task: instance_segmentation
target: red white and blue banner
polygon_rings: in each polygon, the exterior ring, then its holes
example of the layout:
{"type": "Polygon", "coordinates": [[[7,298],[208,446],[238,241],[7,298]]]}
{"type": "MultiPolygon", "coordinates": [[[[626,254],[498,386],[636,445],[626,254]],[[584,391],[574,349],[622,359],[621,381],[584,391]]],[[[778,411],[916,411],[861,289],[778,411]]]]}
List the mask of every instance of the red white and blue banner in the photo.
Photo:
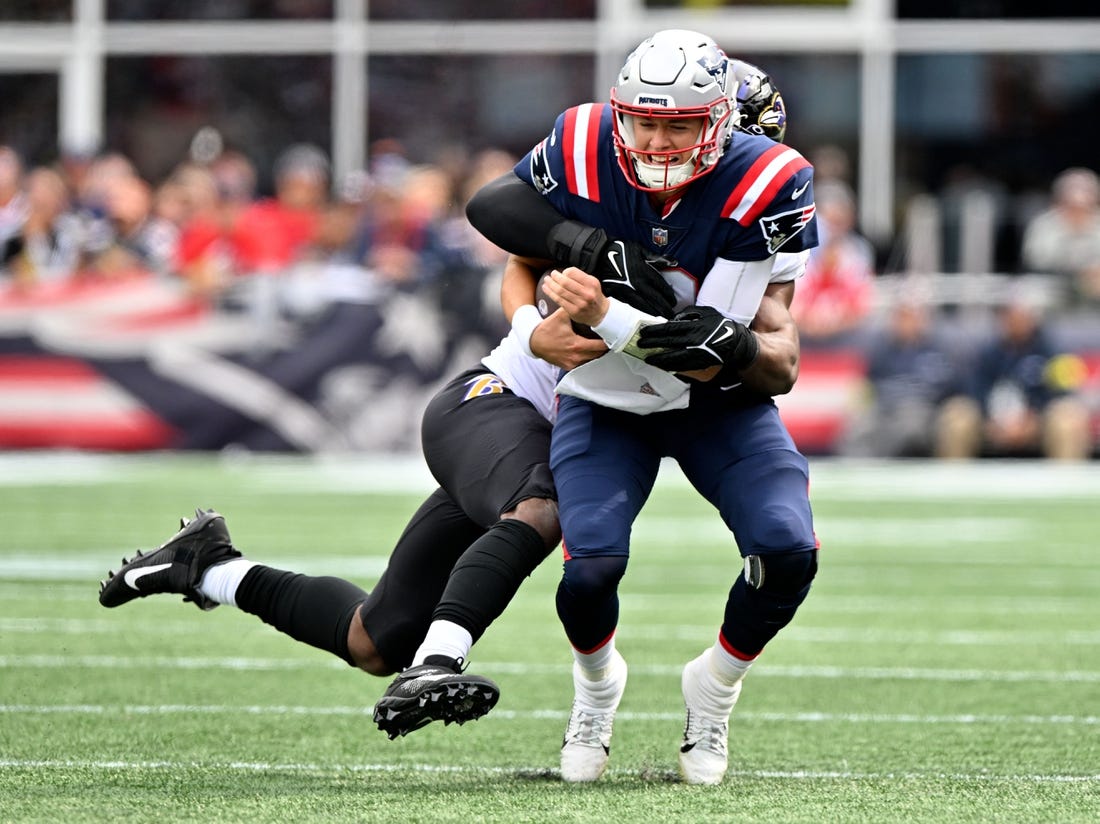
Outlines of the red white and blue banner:
{"type": "Polygon", "coordinates": [[[189,297],[178,285],[142,276],[109,280],[79,280],[27,290],[0,288],[0,448],[62,448],[119,450],[239,448],[260,451],[404,450],[418,448],[420,412],[443,379],[476,363],[488,344],[481,336],[455,335],[431,295],[381,290],[369,300],[325,300],[288,320],[286,313],[239,306],[235,311],[215,310],[189,297]]]}

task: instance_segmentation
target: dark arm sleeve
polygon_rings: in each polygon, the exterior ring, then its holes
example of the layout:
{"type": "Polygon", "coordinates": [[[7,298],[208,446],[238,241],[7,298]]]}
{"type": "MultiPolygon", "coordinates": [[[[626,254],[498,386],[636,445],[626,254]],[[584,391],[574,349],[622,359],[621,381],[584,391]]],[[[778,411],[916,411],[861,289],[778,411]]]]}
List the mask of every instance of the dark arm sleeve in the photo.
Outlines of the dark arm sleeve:
{"type": "Polygon", "coordinates": [[[479,189],[466,205],[466,215],[471,225],[495,245],[514,255],[551,260],[556,259],[548,244],[548,237],[553,229],[564,220],[563,216],[533,187],[510,171],[479,189]]]}

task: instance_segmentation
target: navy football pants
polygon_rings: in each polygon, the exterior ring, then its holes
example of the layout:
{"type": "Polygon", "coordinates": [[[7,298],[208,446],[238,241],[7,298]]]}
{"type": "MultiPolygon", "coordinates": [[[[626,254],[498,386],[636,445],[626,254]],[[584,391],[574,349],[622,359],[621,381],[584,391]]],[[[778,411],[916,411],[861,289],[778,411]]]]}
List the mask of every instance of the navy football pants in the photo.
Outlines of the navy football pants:
{"type": "MultiPolygon", "coordinates": [[[[557,598],[558,612],[572,645],[583,652],[598,648],[613,634],[618,618],[617,584],[626,568],[632,525],[651,491],[662,457],[674,457],[691,484],[716,508],[733,535],[741,555],[776,556],[816,549],[808,491],[808,466],[781,421],[774,403],[763,403],[736,409],[703,404],[684,410],[641,416],[600,407],[575,398],[562,396],[552,439],[551,464],[557,488],[566,559],[557,598]]],[[[732,587],[721,634],[736,637],[744,652],[754,656],[789,617],[806,592],[800,594],[778,626],[775,617],[751,614],[768,607],[757,599],[746,599],[743,581],[732,587]],[[744,630],[729,625],[758,626],[745,638],[744,630]]],[[[731,554],[730,577],[732,585],[742,570],[741,560],[731,554]]],[[[666,563],[677,564],[674,546],[669,548],[666,563]]]]}

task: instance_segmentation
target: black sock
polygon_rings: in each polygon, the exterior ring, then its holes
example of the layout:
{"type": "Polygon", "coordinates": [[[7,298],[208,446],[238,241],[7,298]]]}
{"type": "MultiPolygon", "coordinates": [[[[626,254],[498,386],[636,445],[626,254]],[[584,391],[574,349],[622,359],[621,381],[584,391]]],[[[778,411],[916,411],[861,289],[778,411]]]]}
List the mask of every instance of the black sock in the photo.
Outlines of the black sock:
{"type": "Polygon", "coordinates": [[[334,654],[353,666],[347,644],[349,627],[358,607],[367,597],[366,592],[348,581],[333,577],[313,577],[262,566],[255,566],[246,573],[236,592],[236,603],[241,610],[255,615],[278,630],[297,640],[334,654]]]}
{"type": "Polygon", "coordinates": [[[498,522],[464,552],[454,567],[442,596],[432,616],[432,620],[447,620],[466,628],[476,642],[492,622],[502,613],[522,583],[547,556],[550,551],[536,529],[518,519],[505,519],[498,522]]]}

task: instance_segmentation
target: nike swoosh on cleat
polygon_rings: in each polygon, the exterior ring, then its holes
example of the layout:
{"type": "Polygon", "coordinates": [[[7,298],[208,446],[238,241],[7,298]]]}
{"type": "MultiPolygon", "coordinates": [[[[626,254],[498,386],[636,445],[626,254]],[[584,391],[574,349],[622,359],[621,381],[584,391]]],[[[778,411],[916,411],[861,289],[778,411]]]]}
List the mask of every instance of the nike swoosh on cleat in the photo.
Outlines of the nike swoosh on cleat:
{"type": "Polygon", "coordinates": [[[137,582],[145,576],[159,572],[172,566],[171,562],[167,563],[133,569],[127,571],[124,575],[124,582],[133,589],[138,590],[137,582]]]}

